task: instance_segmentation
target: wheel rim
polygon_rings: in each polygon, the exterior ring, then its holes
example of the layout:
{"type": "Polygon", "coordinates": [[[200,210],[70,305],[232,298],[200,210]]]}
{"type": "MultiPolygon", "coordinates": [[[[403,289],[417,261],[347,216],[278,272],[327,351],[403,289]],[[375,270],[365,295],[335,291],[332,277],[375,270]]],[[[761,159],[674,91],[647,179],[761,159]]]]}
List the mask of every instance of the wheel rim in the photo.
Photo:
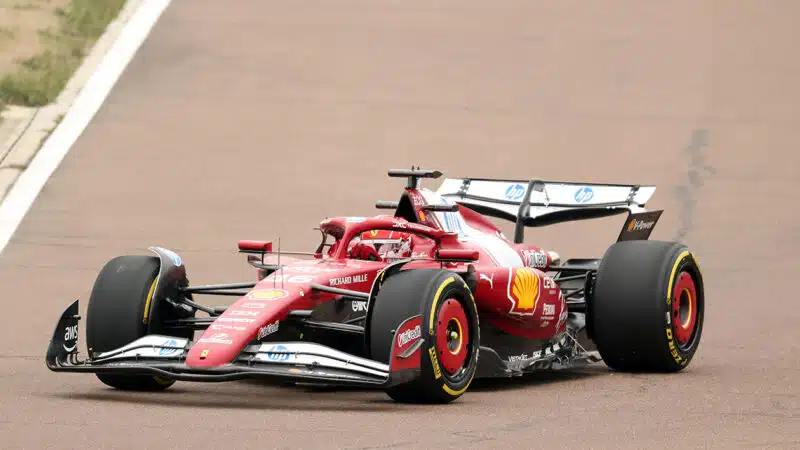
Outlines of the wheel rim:
{"type": "Polygon", "coordinates": [[[691,346],[697,325],[697,321],[699,309],[697,293],[695,283],[690,273],[684,271],[680,273],[675,284],[672,295],[673,299],[671,312],[672,316],[673,330],[676,339],[680,347],[685,348],[691,346]]]}
{"type": "Polygon", "coordinates": [[[457,374],[464,369],[469,350],[469,327],[465,310],[458,300],[449,297],[442,305],[437,318],[436,333],[436,350],[445,373],[452,376],[457,374]]]}

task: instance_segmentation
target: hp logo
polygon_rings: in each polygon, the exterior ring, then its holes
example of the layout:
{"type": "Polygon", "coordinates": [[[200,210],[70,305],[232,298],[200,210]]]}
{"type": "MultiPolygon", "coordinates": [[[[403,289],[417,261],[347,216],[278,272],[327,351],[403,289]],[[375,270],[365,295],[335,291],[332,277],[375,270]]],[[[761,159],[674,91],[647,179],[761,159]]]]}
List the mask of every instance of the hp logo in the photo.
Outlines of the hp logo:
{"type": "Polygon", "coordinates": [[[276,345],[269,348],[268,353],[267,359],[274,361],[286,361],[292,356],[288,353],[288,349],[285,346],[281,345],[276,345]],[[274,352],[287,352],[285,353],[272,353],[274,352]]]}
{"type": "Polygon", "coordinates": [[[593,189],[589,187],[583,187],[575,191],[574,198],[577,203],[585,203],[589,201],[593,198],[594,194],[593,189]]]}
{"type": "MultiPolygon", "coordinates": [[[[174,348],[166,348],[162,347],[159,351],[159,356],[170,356],[178,353],[181,350],[174,348]]],[[[165,347],[174,347],[178,346],[178,342],[172,339],[168,339],[164,344],[165,347]]]]}
{"type": "Polygon", "coordinates": [[[519,184],[515,184],[508,187],[505,193],[506,198],[513,201],[520,200],[524,196],[526,189],[525,187],[519,184]]]}

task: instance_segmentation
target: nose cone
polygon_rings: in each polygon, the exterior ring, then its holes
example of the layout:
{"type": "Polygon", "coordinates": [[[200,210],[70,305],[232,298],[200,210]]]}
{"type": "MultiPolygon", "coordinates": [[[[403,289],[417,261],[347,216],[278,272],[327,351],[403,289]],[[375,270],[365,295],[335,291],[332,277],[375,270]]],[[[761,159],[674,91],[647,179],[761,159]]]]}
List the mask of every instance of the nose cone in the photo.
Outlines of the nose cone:
{"type": "Polygon", "coordinates": [[[295,290],[291,295],[287,290],[272,288],[263,288],[257,287],[232,305],[210,325],[190,349],[186,361],[187,365],[193,367],[213,367],[223,365],[231,362],[245,346],[255,338],[260,328],[269,324],[275,323],[282,318],[295,301],[302,297],[301,291],[295,290]]]}

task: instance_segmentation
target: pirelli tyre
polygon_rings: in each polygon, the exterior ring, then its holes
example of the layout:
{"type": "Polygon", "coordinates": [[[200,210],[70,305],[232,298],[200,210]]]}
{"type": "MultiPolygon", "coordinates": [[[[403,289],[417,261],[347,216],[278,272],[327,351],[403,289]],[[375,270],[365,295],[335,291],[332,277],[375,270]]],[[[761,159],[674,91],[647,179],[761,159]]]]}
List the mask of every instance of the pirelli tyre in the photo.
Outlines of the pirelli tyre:
{"type": "Polygon", "coordinates": [[[621,371],[642,372],[677,372],[686,368],[698,349],[704,321],[704,295],[703,280],[699,266],[693,254],[681,243],[657,241],[628,241],[616,243],[607,250],[598,268],[593,296],[589,308],[593,329],[593,338],[604,361],[610,368],[621,371]]]}
{"type": "MultiPolygon", "coordinates": [[[[159,323],[152,323],[164,319],[165,315],[159,313],[157,318],[148,317],[154,297],[155,286],[160,265],[158,257],[130,255],[117,257],[108,262],[99,273],[90,296],[87,312],[86,333],[87,345],[91,352],[103,352],[119,348],[148,334],[148,330],[162,331],[159,323]]],[[[97,374],[98,379],[106,385],[123,390],[154,391],[163,390],[171,386],[175,381],[155,376],[141,375],[97,374]]],[[[182,337],[192,337],[188,332],[182,337]]]]}
{"type": "Polygon", "coordinates": [[[461,277],[449,271],[436,269],[420,269],[416,270],[405,270],[388,278],[379,291],[372,306],[369,333],[370,354],[373,359],[389,363],[395,332],[407,318],[421,316],[421,340],[420,355],[421,371],[419,377],[410,382],[388,389],[387,394],[396,401],[407,403],[448,403],[460,397],[468,388],[475,374],[480,344],[478,310],[471,292],[461,277]]]}

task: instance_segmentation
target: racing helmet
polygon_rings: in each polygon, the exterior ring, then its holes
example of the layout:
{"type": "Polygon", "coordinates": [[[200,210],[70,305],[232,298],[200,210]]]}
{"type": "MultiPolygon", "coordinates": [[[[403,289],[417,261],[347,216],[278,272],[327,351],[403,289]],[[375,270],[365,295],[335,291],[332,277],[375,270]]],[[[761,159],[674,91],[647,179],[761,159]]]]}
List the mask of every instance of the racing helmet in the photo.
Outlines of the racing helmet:
{"type": "Polygon", "coordinates": [[[386,259],[398,259],[407,258],[412,255],[413,247],[411,235],[406,235],[401,237],[393,242],[385,244],[381,250],[387,250],[381,254],[386,259]]]}

